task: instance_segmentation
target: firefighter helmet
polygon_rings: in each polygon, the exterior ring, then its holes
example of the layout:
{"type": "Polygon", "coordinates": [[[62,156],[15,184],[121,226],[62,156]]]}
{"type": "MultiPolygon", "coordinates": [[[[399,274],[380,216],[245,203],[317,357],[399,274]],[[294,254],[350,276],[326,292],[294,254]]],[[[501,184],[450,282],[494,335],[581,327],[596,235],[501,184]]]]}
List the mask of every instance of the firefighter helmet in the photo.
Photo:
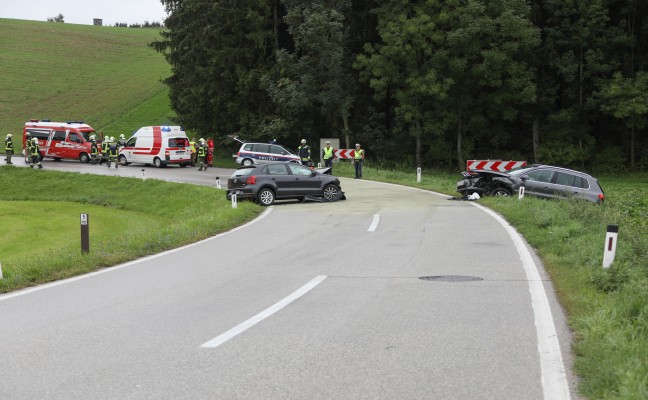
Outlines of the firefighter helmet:
{"type": "Polygon", "coordinates": [[[12,134],[7,134],[7,138],[9,139],[12,138],[12,134]]]}
{"type": "Polygon", "coordinates": [[[123,134],[121,134],[119,138],[121,139],[119,140],[124,140],[125,139],[125,135],[123,134]]]}
{"type": "Polygon", "coordinates": [[[38,144],[38,140],[35,136],[33,139],[32,137],[32,143],[37,144],[38,144]]]}

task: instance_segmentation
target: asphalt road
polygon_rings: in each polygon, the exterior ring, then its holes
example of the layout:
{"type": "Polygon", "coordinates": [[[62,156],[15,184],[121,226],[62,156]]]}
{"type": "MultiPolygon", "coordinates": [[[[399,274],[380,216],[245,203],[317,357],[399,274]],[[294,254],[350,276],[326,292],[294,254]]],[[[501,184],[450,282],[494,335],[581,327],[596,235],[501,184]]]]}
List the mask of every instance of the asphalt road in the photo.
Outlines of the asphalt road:
{"type": "MultiPolygon", "coordinates": [[[[0,296],[0,399],[522,399],[566,399],[575,397],[571,372],[562,369],[569,364],[569,332],[545,274],[540,269],[540,279],[531,279],[510,234],[493,216],[467,202],[453,201],[427,192],[361,180],[341,180],[348,200],[332,203],[284,203],[275,205],[251,224],[194,245],[61,283],[0,296]],[[543,340],[554,340],[557,333],[563,360],[547,373],[543,340]],[[547,319],[536,296],[533,288],[547,294],[552,317],[547,319]],[[425,276],[458,276],[473,281],[431,281],[418,279],[425,276]],[[548,321],[556,327],[552,338],[543,337],[548,321]],[[557,369],[565,384],[550,382],[557,369]]],[[[218,175],[224,184],[231,171],[212,169],[202,173],[193,169],[144,167],[145,177],[212,185],[218,175]]],[[[140,177],[142,167],[131,166],[115,170],[72,162],[44,162],[45,168],[140,177]]]]}

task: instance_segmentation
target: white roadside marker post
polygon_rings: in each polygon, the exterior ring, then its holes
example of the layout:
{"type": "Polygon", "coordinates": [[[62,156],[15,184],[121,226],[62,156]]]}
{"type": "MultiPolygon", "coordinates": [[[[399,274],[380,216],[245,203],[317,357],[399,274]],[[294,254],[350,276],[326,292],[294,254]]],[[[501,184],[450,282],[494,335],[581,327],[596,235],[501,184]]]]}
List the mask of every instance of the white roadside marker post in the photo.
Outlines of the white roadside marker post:
{"type": "Polygon", "coordinates": [[[618,225],[607,225],[607,232],[604,247],[603,268],[609,268],[613,262],[615,257],[616,251],[618,231],[618,225]]]}
{"type": "Polygon", "coordinates": [[[221,184],[220,179],[217,175],[216,180],[216,185],[217,189],[221,189],[221,184]]]}
{"type": "Polygon", "coordinates": [[[524,181],[520,183],[518,198],[520,200],[522,200],[524,198],[525,190],[525,183],[524,181]]]}
{"type": "Polygon", "coordinates": [[[236,194],[232,194],[231,197],[232,208],[237,208],[237,196],[236,194]]]}
{"type": "Polygon", "coordinates": [[[143,180],[147,179],[145,177],[145,169],[140,170],[142,171],[142,180],[143,180]]]}
{"type": "Polygon", "coordinates": [[[322,167],[321,163],[318,163],[317,166],[318,170],[320,168],[322,168],[322,167]]]}
{"type": "Polygon", "coordinates": [[[0,262],[0,279],[3,279],[2,266],[0,262]]]}
{"type": "Polygon", "coordinates": [[[421,181],[421,167],[417,167],[417,183],[420,183],[421,181]]]}

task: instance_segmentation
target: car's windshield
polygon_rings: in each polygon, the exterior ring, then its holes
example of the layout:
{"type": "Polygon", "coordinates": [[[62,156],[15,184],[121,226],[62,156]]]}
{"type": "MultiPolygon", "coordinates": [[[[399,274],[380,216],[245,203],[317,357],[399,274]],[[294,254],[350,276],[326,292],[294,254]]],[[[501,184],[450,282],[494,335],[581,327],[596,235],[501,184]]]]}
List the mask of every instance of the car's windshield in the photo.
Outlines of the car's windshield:
{"type": "Polygon", "coordinates": [[[515,168],[505,172],[512,176],[517,176],[525,172],[531,168],[533,168],[530,166],[524,166],[516,168],[515,168]]]}
{"type": "Polygon", "coordinates": [[[90,136],[95,134],[95,131],[91,130],[87,131],[80,131],[79,134],[83,137],[85,141],[90,141],[90,136]]]}

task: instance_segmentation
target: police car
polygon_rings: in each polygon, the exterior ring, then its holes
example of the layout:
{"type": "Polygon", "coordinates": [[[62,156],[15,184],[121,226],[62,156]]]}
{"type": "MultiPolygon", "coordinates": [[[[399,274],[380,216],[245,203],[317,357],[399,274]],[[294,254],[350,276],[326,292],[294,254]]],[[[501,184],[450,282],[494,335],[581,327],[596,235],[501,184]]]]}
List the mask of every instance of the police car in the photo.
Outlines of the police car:
{"type": "Polygon", "coordinates": [[[257,164],[265,164],[279,162],[291,162],[300,163],[300,157],[281,145],[264,143],[244,143],[236,155],[236,162],[241,165],[246,166],[257,164]]]}

